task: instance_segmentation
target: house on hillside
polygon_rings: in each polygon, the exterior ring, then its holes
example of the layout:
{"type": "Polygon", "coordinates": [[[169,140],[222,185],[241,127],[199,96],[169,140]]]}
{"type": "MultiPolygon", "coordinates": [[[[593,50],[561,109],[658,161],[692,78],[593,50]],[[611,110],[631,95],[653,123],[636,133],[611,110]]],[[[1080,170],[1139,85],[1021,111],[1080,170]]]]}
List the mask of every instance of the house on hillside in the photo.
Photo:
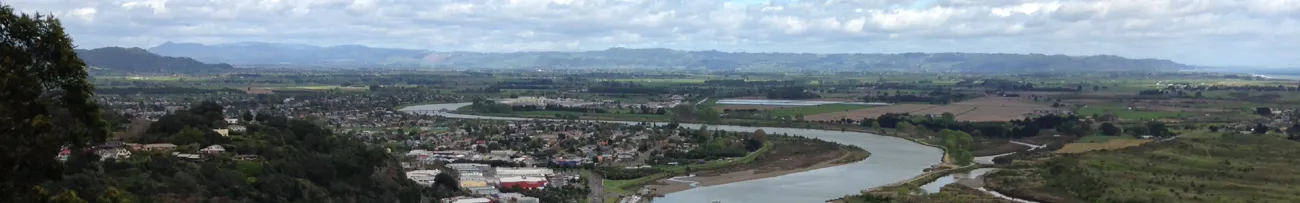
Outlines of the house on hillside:
{"type": "Polygon", "coordinates": [[[136,151],[154,151],[165,152],[174,150],[178,147],[174,144],[166,143],[158,143],[156,144],[147,144],[141,145],[139,149],[136,151]]]}
{"type": "Polygon", "coordinates": [[[224,137],[228,137],[229,135],[230,130],[228,129],[213,129],[213,131],[217,133],[221,136],[224,137]]]}
{"type": "Polygon", "coordinates": [[[130,158],[131,152],[123,148],[107,148],[103,149],[99,149],[94,152],[99,156],[101,161],[111,158],[120,160],[130,158]]]}
{"type": "Polygon", "coordinates": [[[201,153],[210,154],[218,154],[222,153],[226,151],[223,146],[217,145],[212,145],[199,150],[201,153]]]}

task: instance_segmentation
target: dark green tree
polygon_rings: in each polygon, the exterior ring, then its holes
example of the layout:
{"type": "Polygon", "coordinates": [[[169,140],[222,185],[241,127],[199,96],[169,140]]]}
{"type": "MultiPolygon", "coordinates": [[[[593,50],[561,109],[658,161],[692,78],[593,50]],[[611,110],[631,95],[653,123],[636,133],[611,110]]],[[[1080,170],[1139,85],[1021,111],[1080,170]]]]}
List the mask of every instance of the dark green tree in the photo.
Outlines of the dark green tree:
{"type": "Polygon", "coordinates": [[[38,14],[32,15],[16,13],[9,5],[0,5],[0,53],[0,103],[0,135],[5,135],[0,140],[0,168],[0,202],[18,202],[26,196],[39,195],[35,190],[37,185],[47,180],[59,178],[63,168],[57,160],[51,158],[66,145],[78,151],[89,145],[102,142],[107,135],[100,108],[93,99],[94,88],[87,80],[88,75],[86,65],[73,50],[72,41],[54,16],[38,14]]]}
{"type": "Polygon", "coordinates": [[[246,122],[252,122],[254,118],[254,114],[250,111],[248,110],[246,110],[241,113],[241,121],[246,122]]]}
{"type": "Polygon", "coordinates": [[[1264,125],[1261,123],[1257,123],[1257,125],[1252,129],[1254,134],[1266,134],[1270,129],[1269,127],[1264,125]]]}
{"type": "Polygon", "coordinates": [[[1119,134],[1121,129],[1114,125],[1110,123],[1103,123],[1100,127],[1101,132],[1106,135],[1110,136],[1114,136],[1119,134]]]}

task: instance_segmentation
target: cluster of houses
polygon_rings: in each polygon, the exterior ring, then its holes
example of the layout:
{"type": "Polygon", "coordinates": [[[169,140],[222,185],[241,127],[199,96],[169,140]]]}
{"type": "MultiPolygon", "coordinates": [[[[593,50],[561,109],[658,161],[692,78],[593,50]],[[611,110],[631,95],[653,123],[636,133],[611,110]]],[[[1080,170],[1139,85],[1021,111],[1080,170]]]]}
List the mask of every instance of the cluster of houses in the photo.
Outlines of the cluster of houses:
{"type": "MultiPolygon", "coordinates": [[[[216,155],[226,152],[225,148],[220,145],[211,145],[198,150],[196,154],[175,152],[177,145],[168,143],[142,144],[114,141],[97,146],[91,147],[89,150],[99,156],[101,160],[114,159],[127,159],[131,157],[133,153],[148,152],[167,153],[168,151],[172,155],[181,158],[195,160],[203,159],[203,155],[216,155]]],[[[55,158],[61,161],[66,161],[71,154],[72,150],[65,147],[55,158]]],[[[240,160],[254,160],[259,159],[254,155],[237,155],[236,158],[240,160]]]]}

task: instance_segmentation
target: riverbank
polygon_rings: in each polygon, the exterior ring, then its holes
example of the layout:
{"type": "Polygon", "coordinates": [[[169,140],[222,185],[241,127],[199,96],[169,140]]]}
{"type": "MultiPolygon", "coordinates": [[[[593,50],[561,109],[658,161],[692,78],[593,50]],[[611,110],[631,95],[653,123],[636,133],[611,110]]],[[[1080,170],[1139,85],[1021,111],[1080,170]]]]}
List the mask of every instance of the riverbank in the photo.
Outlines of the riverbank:
{"type": "MultiPolygon", "coordinates": [[[[774,177],[852,163],[863,160],[870,156],[870,153],[863,150],[858,150],[844,148],[829,152],[816,154],[812,156],[803,155],[791,156],[764,157],[766,161],[758,161],[730,168],[699,172],[692,177],[682,176],[657,180],[653,184],[646,186],[652,190],[651,195],[664,195],[694,188],[693,186],[703,187],[774,177]],[[797,161],[793,159],[804,159],[797,161]]],[[[780,152],[779,145],[777,150],[773,151],[780,152]]]]}

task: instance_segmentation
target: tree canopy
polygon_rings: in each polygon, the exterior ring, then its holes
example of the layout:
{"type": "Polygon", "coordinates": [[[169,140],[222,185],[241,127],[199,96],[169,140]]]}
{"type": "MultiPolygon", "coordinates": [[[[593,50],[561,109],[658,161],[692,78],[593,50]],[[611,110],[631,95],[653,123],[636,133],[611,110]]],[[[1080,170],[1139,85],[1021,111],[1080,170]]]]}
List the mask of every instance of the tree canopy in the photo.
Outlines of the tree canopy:
{"type": "MultiPolygon", "coordinates": [[[[0,133],[6,137],[0,139],[0,148],[4,149],[0,158],[0,192],[0,201],[26,202],[40,195],[35,186],[47,180],[58,179],[64,168],[54,157],[65,146],[75,149],[81,149],[90,144],[103,141],[107,135],[100,111],[93,98],[93,87],[87,80],[86,64],[74,53],[72,41],[64,31],[60,22],[51,15],[32,15],[16,13],[9,5],[0,5],[0,53],[4,58],[0,63],[0,101],[0,133]]],[[[61,193],[72,197],[76,194],[61,193]]]]}

